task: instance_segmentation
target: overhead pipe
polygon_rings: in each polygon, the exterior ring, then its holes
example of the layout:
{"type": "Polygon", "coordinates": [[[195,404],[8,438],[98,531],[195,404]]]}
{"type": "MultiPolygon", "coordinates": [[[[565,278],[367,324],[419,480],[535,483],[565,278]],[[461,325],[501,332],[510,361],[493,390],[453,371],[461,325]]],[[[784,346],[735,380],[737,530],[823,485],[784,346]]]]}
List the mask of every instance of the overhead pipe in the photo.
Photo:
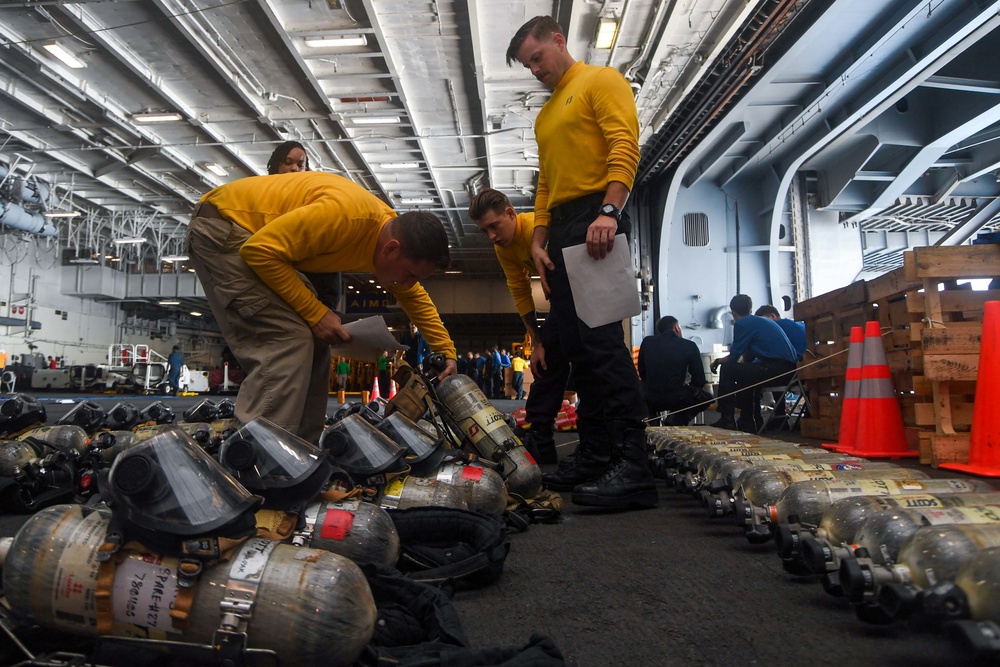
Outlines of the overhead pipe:
{"type": "Polygon", "coordinates": [[[42,236],[52,237],[58,235],[58,229],[40,213],[29,212],[19,205],[12,202],[4,202],[0,211],[0,225],[42,236]]]}

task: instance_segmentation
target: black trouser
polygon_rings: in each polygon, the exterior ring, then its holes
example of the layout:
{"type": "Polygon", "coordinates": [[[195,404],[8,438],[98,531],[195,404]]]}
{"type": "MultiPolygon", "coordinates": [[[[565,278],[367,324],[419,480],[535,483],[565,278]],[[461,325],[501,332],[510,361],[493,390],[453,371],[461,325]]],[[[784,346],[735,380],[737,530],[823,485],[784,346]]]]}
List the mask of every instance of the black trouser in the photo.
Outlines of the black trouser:
{"type": "MultiPolygon", "coordinates": [[[[579,403],[577,411],[579,417],[597,424],[609,424],[614,421],[624,421],[640,426],[647,414],[638,376],[629,348],[625,345],[622,324],[617,322],[594,328],[589,327],[578,318],[566,271],[562,249],[585,243],[588,229],[597,216],[604,197],[603,193],[596,193],[563,204],[553,209],[549,231],[548,254],[555,267],[546,273],[550,291],[550,313],[542,328],[541,336],[549,361],[550,350],[564,357],[572,366],[579,403]]],[[[627,216],[622,216],[617,232],[627,234],[630,230],[627,216]]]]}
{"type": "Polygon", "coordinates": [[[712,397],[708,391],[685,385],[666,392],[658,391],[650,387],[649,382],[644,382],[643,387],[646,399],[646,405],[651,416],[667,410],[672,413],[668,419],[671,425],[687,425],[701,412],[707,409],[712,397]]]}
{"type": "Polygon", "coordinates": [[[720,375],[718,408],[723,419],[732,419],[736,408],[740,409],[742,422],[748,422],[752,419],[755,427],[760,427],[763,423],[760,406],[761,386],[765,383],[770,385],[787,383],[796,367],[796,362],[777,359],[766,359],[751,363],[737,363],[733,362],[722,364],[720,368],[720,375]],[[758,385],[750,389],[742,390],[752,385],[758,385]],[[739,392],[730,396],[731,392],[739,392]]]}

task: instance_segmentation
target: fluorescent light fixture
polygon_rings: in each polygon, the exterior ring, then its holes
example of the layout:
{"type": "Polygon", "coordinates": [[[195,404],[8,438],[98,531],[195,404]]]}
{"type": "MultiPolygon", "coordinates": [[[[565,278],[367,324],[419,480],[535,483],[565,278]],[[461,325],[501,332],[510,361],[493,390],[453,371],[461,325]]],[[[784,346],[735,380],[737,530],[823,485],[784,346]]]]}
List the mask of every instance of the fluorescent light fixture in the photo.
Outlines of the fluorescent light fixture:
{"type": "Polygon", "coordinates": [[[100,263],[97,259],[89,258],[76,258],[69,260],[69,264],[90,265],[95,265],[100,263]]]}
{"type": "Polygon", "coordinates": [[[428,197],[417,197],[413,198],[401,198],[399,203],[406,204],[427,204],[434,203],[435,199],[428,197]]]}
{"type": "Polygon", "coordinates": [[[225,168],[220,165],[216,163],[207,163],[205,166],[206,169],[216,175],[222,177],[228,176],[228,172],[225,168]]]}
{"type": "Polygon", "coordinates": [[[330,48],[360,46],[364,46],[368,43],[366,37],[363,33],[359,35],[327,36],[325,37],[310,37],[303,40],[306,46],[312,48],[330,48]]]}
{"type": "Polygon", "coordinates": [[[76,211],[54,211],[50,212],[46,212],[42,215],[49,218],[74,218],[80,215],[80,213],[76,211]]]}
{"type": "Polygon", "coordinates": [[[161,257],[161,261],[166,262],[181,262],[188,261],[189,257],[186,255],[167,255],[161,257]]]}
{"type": "Polygon", "coordinates": [[[197,317],[203,316],[202,315],[202,313],[197,311],[190,311],[190,315],[197,317]]]}
{"type": "Polygon", "coordinates": [[[444,271],[444,274],[449,275],[453,275],[462,274],[462,271],[458,270],[448,270],[444,271]]]}
{"type": "Polygon", "coordinates": [[[360,125],[389,124],[400,124],[400,116],[352,116],[351,120],[353,124],[360,125]]]}
{"type": "Polygon", "coordinates": [[[145,239],[141,237],[126,237],[120,238],[113,239],[112,243],[117,245],[130,244],[138,244],[145,243],[145,239]]]}
{"type": "Polygon", "coordinates": [[[608,18],[600,18],[598,26],[598,31],[595,45],[597,49],[610,49],[613,45],[618,27],[618,23],[614,19],[608,18]]]}
{"type": "Polygon", "coordinates": [[[368,280],[369,284],[375,284],[376,281],[374,279],[370,279],[368,280]]]}
{"type": "Polygon", "coordinates": [[[181,302],[176,300],[162,300],[164,301],[159,301],[159,305],[165,306],[180,305],[181,302]]]}
{"type": "Polygon", "coordinates": [[[388,163],[382,163],[378,165],[380,168],[401,170],[408,169],[417,169],[421,166],[416,162],[390,162],[388,163]]]}
{"type": "Polygon", "coordinates": [[[81,60],[68,50],[57,43],[53,43],[42,46],[64,64],[71,68],[78,69],[87,67],[86,63],[81,60]]]}
{"type": "Polygon", "coordinates": [[[138,113],[131,116],[132,120],[139,123],[173,122],[181,120],[182,116],[177,113],[138,113]]]}

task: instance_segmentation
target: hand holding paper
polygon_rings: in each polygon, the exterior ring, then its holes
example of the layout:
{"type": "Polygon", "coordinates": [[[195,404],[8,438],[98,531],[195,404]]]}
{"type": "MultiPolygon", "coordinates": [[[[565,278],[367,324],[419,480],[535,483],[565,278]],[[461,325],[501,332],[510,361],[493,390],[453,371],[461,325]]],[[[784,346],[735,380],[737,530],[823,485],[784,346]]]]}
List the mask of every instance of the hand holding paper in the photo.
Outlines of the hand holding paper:
{"type": "Polygon", "coordinates": [[[382,316],[374,316],[343,325],[344,329],[350,333],[352,340],[348,343],[331,346],[332,356],[341,356],[364,361],[377,361],[383,351],[387,351],[391,354],[397,351],[404,351],[410,348],[405,345],[400,345],[390,333],[382,316]]]}

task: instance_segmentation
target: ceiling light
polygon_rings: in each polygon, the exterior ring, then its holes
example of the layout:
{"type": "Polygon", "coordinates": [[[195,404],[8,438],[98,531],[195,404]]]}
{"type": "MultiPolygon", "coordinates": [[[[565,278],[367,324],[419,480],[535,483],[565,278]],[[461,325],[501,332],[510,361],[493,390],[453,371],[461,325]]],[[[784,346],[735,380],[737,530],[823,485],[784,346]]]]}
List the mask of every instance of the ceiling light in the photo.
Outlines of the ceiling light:
{"type": "Polygon", "coordinates": [[[76,217],[80,215],[80,213],[76,211],[54,211],[52,212],[46,212],[42,215],[49,218],[72,218],[76,217]]]}
{"type": "Polygon", "coordinates": [[[447,270],[443,272],[445,273],[443,274],[450,275],[455,275],[460,274],[463,272],[459,270],[447,270]]]}
{"type": "Polygon", "coordinates": [[[57,43],[47,44],[43,47],[64,64],[71,68],[77,69],[86,67],[86,63],[79,59],[72,53],[57,43]]]}
{"type": "Polygon", "coordinates": [[[388,102],[390,98],[386,95],[369,95],[367,96],[352,96],[336,98],[342,103],[348,104],[363,103],[388,102]]]}
{"type": "Polygon", "coordinates": [[[228,172],[225,168],[220,165],[216,163],[207,163],[205,166],[206,169],[216,175],[222,177],[228,176],[228,172]]]}
{"type": "Polygon", "coordinates": [[[161,261],[166,262],[181,262],[188,261],[189,257],[186,255],[167,255],[161,257],[161,261]]]}
{"type": "Polygon", "coordinates": [[[197,311],[190,311],[190,315],[197,317],[203,316],[202,315],[202,313],[197,311]]]}
{"type": "Polygon", "coordinates": [[[128,244],[138,244],[145,243],[145,239],[141,237],[126,237],[120,238],[113,239],[112,243],[117,245],[128,244]]]}
{"type": "Polygon", "coordinates": [[[138,113],[131,116],[132,120],[139,123],[146,123],[169,122],[178,121],[182,119],[181,115],[177,113],[138,113]]]}
{"type": "Polygon", "coordinates": [[[611,18],[600,18],[598,25],[598,31],[595,45],[597,49],[610,49],[614,42],[618,27],[618,22],[611,18]]]}
{"type": "Polygon", "coordinates": [[[400,123],[400,116],[355,116],[350,118],[353,124],[360,125],[385,124],[396,124],[400,123]]]}
{"type": "Polygon", "coordinates": [[[409,169],[417,169],[421,166],[416,162],[391,162],[387,163],[382,163],[376,166],[386,169],[394,169],[398,170],[409,169]]]}
{"type": "Polygon", "coordinates": [[[365,46],[367,43],[366,36],[362,34],[360,35],[326,36],[327,37],[311,37],[304,40],[306,46],[312,48],[333,48],[342,47],[365,46]]]}
{"type": "Polygon", "coordinates": [[[165,300],[163,301],[159,301],[159,305],[164,306],[180,305],[181,302],[176,300],[165,300]]]}
{"type": "Polygon", "coordinates": [[[417,197],[413,198],[400,198],[400,203],[405,204],[427,204],[434,203],[435,199],[428,197],[417,197]]]}
{"type": "Polygon", "coordinates": [[[68,260],[70,264],[78,264],[95,265],[100,263],[97,259],[89,258],[76,258],[68,260]]]}

